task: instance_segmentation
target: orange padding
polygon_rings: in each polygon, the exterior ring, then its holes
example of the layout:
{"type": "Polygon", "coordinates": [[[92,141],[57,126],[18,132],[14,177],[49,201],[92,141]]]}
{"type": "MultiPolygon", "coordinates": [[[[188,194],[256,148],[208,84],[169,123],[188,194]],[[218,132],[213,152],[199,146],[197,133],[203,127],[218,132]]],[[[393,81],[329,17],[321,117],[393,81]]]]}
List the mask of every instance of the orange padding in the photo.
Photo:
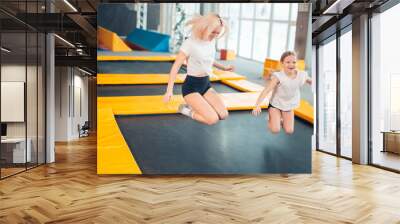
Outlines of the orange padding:
{"type": "Polygon", "coordinates": [[[176,55],[98,55],[97,57],[97,61],[175,61],[176,57],[176,55]]]}
{"type": "MultiPolygon", "coordinates": [[[[167,84],[169,79],[169,75],[167,74],[97,74],[97,84],[102,85],[129,85],[150,84],[167,84]]],[[[185,76],[184,74],[178,74],[176,78],[175,83],[183,83],[185,76]]]]}
{"type": "Polygon", "coordinates": [[[132,51],[119,36],[115,33],[104,28],[99,26],[97,31],[98,45],[101,48],[105,48],[109,50],[117,52],[121,52],[132,51]]]}
{"type": "Polygon", "coordinates": [[[300,118],[307,121],[312,124],[314,123],[314,109],[312,105],[310,105],[310,103],[304,100],[301,100],[300,102],[300,106],[294,110],[295,115],[300,118]]]}
{"type": "Polygon", "coordinates": [[[128,146],[118,126],[111,108],[105,108],[100,106],[98,109],[98,129],[102,131],[97,132],[97,174],[142,174],[141,170],[137,163],[128,146]]]}
{"type": "MultiPolygon", "coordinates": [[[[114,115],[128,115],[151,114],[160,114],[177,113],[180,104],[185,103],[181,95],[174,95],[169,103],[162,102],[163,96],[132,96],[110,97],[98,97],[98,108],[111,108],[114,115]]],[[[247,92],[245,93],[223,93],[219,94],[224,102],[228,110],[249,110],[253,109],[259,94],[258,92],[247,92]]],[[[301,100],[299,107],[294,110],[295,115],[313,124],[314,116],[313,107],[305,100],[301,100]]],[[[267,108],[268,103],[267,101],[262,104],[262,108],[267,108]]]]}
{"type": "MultiPolygon", "coordinates": [[[[160,114],[177,113],[180,104],[184,103],[183,97],[180,95],[174,95],[169,103],[163,103],[163,96],[132,96],[110,97],[98,97],[98,108],[111,108],[115,115],[127,115],[150,114],[160,114]]],[[[219,94],[224,102],[228,110],[248,110],[253,108],[256,102],[259,93],[250,93],[223,93],[219,94]]],[[[267,102],[264,102],[263,108],[267,108],[267,102]]]]}
{"type": "MultiPolygon", "coordinates": [[[[169,74],[97,74],[97,84],[104,85],[114,85],[119,84],[117,85],[148,84],[168,84],[169,74]]],[[[215,74],[210,76],[210,81],[231,80],[236,80],[245,79],[245,77],[232,72],[222,72],[215,70],[214,71],[215,74]]],[[[178,74],[175,83],[183,83],[185,79],[186,74],[178,74]]]]}

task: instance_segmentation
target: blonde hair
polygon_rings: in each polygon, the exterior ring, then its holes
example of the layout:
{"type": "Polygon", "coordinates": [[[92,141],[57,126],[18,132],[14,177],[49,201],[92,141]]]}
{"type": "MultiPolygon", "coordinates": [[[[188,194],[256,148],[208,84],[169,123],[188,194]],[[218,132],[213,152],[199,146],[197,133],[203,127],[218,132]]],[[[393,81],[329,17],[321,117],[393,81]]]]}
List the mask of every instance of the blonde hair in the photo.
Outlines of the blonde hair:
{"type": "Polygon", "coordinates": [[[211,13],[204,16],[199,15],[190,20],[186,25],[191,27],[191,31],[192,35],[197,38],[203,40],[207,40],[207,37],[211,34],[214,29],[220,26],[222,26],[223,30],[222,33],[216,38],[220,38],[228,32],[228,27],[226,23],[219,15],[214,13],[211,13]]]}
{"type": "Polygon", "coordinates": [[[281,55],[280,62],[283,63],[286,57],[291,56],[297,57],[296,53],[292,51],[287,51],[285,52],[281,55]]]}

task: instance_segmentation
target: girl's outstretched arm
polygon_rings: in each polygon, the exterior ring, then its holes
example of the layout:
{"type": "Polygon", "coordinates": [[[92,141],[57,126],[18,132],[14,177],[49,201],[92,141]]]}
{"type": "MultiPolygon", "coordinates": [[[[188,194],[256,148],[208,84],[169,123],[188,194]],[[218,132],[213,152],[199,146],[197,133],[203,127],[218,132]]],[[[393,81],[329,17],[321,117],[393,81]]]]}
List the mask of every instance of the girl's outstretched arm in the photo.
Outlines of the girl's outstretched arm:
{"type": "Polygon", "coordinates": [[[253,109],[252,114],[256,116],[260,114],[261,112],[261,104],[264,100],[267,95],[273,90],[274,90],[277,85],[279,82],[279,80],[274,76],[272,76],[270,81],[268,84],[260,94],[256,102],[255,108],[253,109]]]}
{"type": "Polygon", "coordinates": [[[307,84],[312,85],[312,79],[309,77],[307,77],[306,82],[307,84]]]}
{"type": "Polygon", "coordinates": [[[166,92],[163,99],[165,103],[169,102],[173,94],[173,89],[175,80],[179,70],[182,65],[187,58],[187,57],[181,50],[176,57],[175,61],[170,71],[170,73],[167,88],[166,92]]]}
{"type": "Polygon", "coordinates": [[[217,62],[214,61],[213,66],[219,69],[226,71],[233,71],[234,69],[234,67],[232,65],[226,66],[217,62]]]}

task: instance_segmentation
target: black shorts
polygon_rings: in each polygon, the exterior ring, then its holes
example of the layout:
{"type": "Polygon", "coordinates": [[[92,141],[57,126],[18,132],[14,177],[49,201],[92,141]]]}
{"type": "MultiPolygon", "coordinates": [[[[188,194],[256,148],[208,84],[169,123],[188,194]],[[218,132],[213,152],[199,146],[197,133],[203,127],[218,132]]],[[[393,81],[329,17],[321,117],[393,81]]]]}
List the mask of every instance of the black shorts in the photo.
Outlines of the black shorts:
{"type": "Polygon", "coordinates": [[[268,107],[268,109],[273,108],[280,110],[282,112],[291,112],[291,110],[285,111],[280,109],[276,107],[271,104],[269,104],[268,107]]]}
{"type": "Polygon", "coordinates": [[[211,88],[211,84],[209,78],[209,76],[202,77],[198,77],[187,75],[184,82],[182,86],[182,95],[185,96],[192,93],[196,93],[196,92],[202,95],[203,95],[211,88]]]}

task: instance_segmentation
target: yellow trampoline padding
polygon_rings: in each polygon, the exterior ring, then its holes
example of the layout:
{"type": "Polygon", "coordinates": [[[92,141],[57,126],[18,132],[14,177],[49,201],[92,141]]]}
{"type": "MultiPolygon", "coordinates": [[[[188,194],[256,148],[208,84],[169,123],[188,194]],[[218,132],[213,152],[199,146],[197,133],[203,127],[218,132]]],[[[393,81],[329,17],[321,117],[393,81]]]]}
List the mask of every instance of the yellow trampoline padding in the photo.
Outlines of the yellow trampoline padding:
{"type": "Polygon", "coordinates": [[[169,103],[164,103],[162,94],[155,96],[134,96],[112,97],[98,97],[98,107],[111,108],[114,115],[128,115],[151,114],[160,114],[177,113],[179,105],[183,103],[183,99],[181,95],[174,95],[169,103]]]}
{"type": "Polygon", "coordinates": [[[217,70],[213,70],[213,74],[209,76],[211,81],[230,80],[239,80],[246,79],[246,77],[233,72],[229,72],[217,70]]]}
{"type": "Polygon", "coordinates": [[[300,102],[300,106],[294,110],[295,115],[300,118],[307,121],[312,124],[314,123],[314,109],[312,105],[310,105],[310,103],[304,100],[301,100],[300,102]]]}
{"type": "MultiPolygon", "coordinates": [[[[112,108],[113,115],[128,115],[151,114],[160,114],[177,113],[180,104],[185,103],[181,95],[174,95],[169,103],[163,103],[163,96],[159,95],[160,96],[133,96],[111,97],[98,97],[98,108],[112,108]]],[[[247,92],[245,93],[221,93],[220,95],[224,103],[228,110],[252,110],[260,93],[256,92],[247,92]]],[[[294,110],[296,116],[313,124],[314,116],[313,107],[305,100],[301,100],[299,107],[294,110]]],[[[269,95],[262,104],[262,108],[267,108],[269,95]]]]}
{"type": "Polygon", "coordinates": [[[98,55],[97,57],[97,61],[175,61],[176,56],[174,55],[124,55],[98,55]]]}
{"type": "MultiPolygon", "coordinates": [[[[180,95],[174,95],[169,103],[163,103],[163,96],[159,95],[160,96],[132,96],[110,97],[98,97],[98,107],[105,108],[112,108],[114,115],[127,115],[150,114],[160,114],[177,113],[179,105],[184,103],[183,97],[180,95]]],[[[253,108],[258,97],[258,93],[248,92],[250,93],[224,93],[220,95],[228,110],[248,110],[253,108]]],[[[267,108],[267,102],[264,102],[263,108],[267,108]]]]}
{"type": "Polygon", "coordinates": [[[97,133],[97,173],[100,174],[142,174],[142,173],[125,140],[118,126],[111,108],[106,108],[99,105],[98,108],[98,130],[102,130],[97,133]]]}
{"type": "MultiPolygon", "coordinates": [[[[105,85],[110,84],[118,85],[139,84],[166,84],[168,83],[169,75],[167,74],[97,74],[97,84],[105,85]]],[[[175,83],[182,83],[185,79],[186,74],[178,74],[177,79],[176,77],[175,83]]]]}
{"type": "Polygon", "coordinates": [[[98,45],[106,48],[109,50],[117,52],[123,52],[132,51],[119,36],[115,33],[104,28],[99,26],[97,32],[98,41],[98,45]]]}
{"type": "MultiPolygon", "coordinates": [[[[247,92],[245,93],[221,93],[219,94],[228,110],[252,110],[254,107],[256,103],[259,93],[257,92],[247,92]]],[[[261,105],[262,108],[267,108],[269,103],[268,100],[268,96],[266,99],[261,105]]]]}
{"type": "Polygon", "coordinates": [[[247,92],[259,92],[263,90],[264,88],[264,86],[252,82],[244,79],[240,80],[222,80],[221,82],[236,89],[240,91],[247,92]]]}
{"type": "MultiPolygon", "coordinates": [[[[169,74],[97,74],[97,84],[105,85],[110,84],[117,84],[121,85],[128,84],[168,84],[169,74]]],[[[245,77],[241,75],[234,73],[227,73],[223,74],[215,75],[210,76],[210,81],[232,80],[236,80],[245,79],[245,77]]],[[[184,74],[178,74],[177,79],[176,77],[175,83],[183,83],[185,79],[186,75],[184,74]]]]}

